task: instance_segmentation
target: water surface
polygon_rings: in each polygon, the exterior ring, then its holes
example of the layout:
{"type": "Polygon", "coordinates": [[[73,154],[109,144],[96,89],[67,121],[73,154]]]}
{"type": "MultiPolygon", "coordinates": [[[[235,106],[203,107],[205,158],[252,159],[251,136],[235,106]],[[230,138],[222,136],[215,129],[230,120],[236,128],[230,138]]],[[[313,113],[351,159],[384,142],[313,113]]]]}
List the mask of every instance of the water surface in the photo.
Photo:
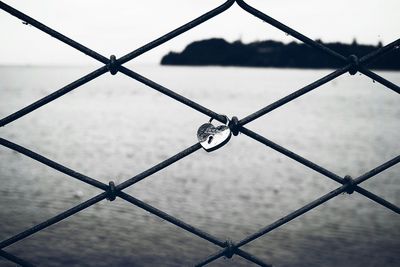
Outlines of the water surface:
{"type": "MultiPolygon", "coordinates": [[[[114,76],[106,74],[59,99],[0,129],[0,136],[30,149],[77,171],[106,183],[111,180],[120,183],[195,144],[197,128],[209,118],[121,74],[114,76]]],[[[125,190],[132,195],[217,237],[237,241],[338,187],[336,183],[244,135],[239,135],[219,150],[209,153],[201,150],[125,190]]],[[[341,176],[357,177],[398,155],[400,150],[400,99],[397,94],[364,76],[346,74],[247,125],[252,130],[341,176]]],[[[104,201],[7,248],[11,252],[40,266],[190,266],[210,254],[219,251],[217,247],[158,218],[118,198],[115,202],[104,201]]],[[[242,248],[276,266],[400,266],[400,219],[395,213],[358,194],[340,196],[242,248]]],[[[242,118],[327,74],[329,70],[264,69],[246,68],[133,66],[136,71],[218,113],[242,118]]],[[[90,198],[101,191],[0,146],[0,240],[5,239],[90,198]]],[[[0,117],[4,117],[93,70],[87,67],[0,67],[0,117]]],[[[400,206],[400,166],[395,166],[362,184],[365,188],[400,206]]],[[[236,256],[231,259],[220,259],[209,266],[250,266],[247,262],[236,256]]],[[[399,85],[400,72],[380,72],[384,76],[399,85]]],[[[14,266],[0,259],[0,266],[14,266]]]]}

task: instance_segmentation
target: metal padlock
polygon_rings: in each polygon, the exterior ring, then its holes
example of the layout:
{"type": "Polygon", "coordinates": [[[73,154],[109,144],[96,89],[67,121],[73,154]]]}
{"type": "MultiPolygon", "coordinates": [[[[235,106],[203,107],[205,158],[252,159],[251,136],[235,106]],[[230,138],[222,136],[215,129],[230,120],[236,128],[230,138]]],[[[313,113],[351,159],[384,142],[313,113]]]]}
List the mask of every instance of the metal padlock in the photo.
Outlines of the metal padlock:
{"type": "Polygon", "coordinates": [[[209,152],[216,150],[224,145],[230,140],[231,136],[231,131],[228,125],[230,120],[226,116],[227,120],[226,125],[220,125],[215,127],[212,123],[212,117],[209,122],[204,124],[200,126],[197,132],[197,137],[199,142],[204,149],[209,152]]]}

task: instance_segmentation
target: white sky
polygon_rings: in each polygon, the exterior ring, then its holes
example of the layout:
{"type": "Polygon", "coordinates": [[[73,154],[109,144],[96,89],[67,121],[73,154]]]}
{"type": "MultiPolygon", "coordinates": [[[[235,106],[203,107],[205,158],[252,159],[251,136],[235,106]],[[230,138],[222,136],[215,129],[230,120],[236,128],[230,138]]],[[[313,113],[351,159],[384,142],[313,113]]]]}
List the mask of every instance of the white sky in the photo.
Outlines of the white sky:
{"type": "MultiPolygon", "coordinates": [[[[117,0],[113,1],[99,0],[39,0],[35,1],[23,0],[5,0],[5,2],[48,26],[106,56],[113,54],[119,57],[153,40],[221,4],[224,0],[117,0]]],[[[355,37],[359,43],[377,44],[379,40],[386,44],[400,37],[400,0],[337,0],[333,1],[315,0],[247,0],[250,4],[276,19],[290,26],[311,38],[326,41],[351,42],[355,37]]],[[[94,60],[30,26],[23,25],[20,20],[0,9],[0,64],[65,65],[86,65],[97,64],[94,60]]],[[[235,5],[229,10],[188,32],[133,60],[140,63],[158,63],[163,55],[172,50],[180,51],[192,41],[214,37],[222,37],[230,41],[241,39],[245,42],[269,39],[291,42],[293,38],[254,17],[235,5]]]]}

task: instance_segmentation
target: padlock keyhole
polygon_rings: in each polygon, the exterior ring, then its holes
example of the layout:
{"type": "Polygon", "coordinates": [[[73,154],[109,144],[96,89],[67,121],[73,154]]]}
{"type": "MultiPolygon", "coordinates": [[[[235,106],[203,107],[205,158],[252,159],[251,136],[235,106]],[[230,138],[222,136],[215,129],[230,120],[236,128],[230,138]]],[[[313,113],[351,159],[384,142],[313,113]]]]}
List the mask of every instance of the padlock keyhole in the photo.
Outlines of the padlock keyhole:
{"type": "Polygon", "coordinates": [[[210,144],[212,142],[213,138],[213,136],[209,136],[208,139],[208,144],[210,144]]]}

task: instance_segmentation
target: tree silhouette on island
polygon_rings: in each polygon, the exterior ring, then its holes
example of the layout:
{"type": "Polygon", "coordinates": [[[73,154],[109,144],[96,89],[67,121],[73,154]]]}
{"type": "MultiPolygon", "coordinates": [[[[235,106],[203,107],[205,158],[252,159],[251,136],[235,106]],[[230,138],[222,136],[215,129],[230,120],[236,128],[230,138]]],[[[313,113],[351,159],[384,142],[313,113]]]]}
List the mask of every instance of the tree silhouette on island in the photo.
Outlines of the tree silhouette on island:
{"type": "MultiPolygon", "coordinates": [[[[316,69],[325,68],[338,68],[343,66],[343,62],[305,44],[293,42],[286,44],[276,41],[270,40],[253,42],[248,44],[237,41],[230,43],[223,39],[216,38],[192,42],[181,53],[171,52],[164,56],[161,61],[162,65],[212,66],[235,66],[258,67],[295,68],[312,68],[316,69]]],[[[333,50],[347,56],[354,54],[361,57],[383,46],[380,41],[377,46],[358,44],[355,39],[351,44],[346,44],[337,42],[333,43],[325,43],[324,45],[333,50]]],[[[366,65],[372,69],[393,70],[400,70],[400,49],[393,49],[384,56],[377,60],[366,65]]],[[[323,43],[319,39],[317,42],[323,43]]]]}

